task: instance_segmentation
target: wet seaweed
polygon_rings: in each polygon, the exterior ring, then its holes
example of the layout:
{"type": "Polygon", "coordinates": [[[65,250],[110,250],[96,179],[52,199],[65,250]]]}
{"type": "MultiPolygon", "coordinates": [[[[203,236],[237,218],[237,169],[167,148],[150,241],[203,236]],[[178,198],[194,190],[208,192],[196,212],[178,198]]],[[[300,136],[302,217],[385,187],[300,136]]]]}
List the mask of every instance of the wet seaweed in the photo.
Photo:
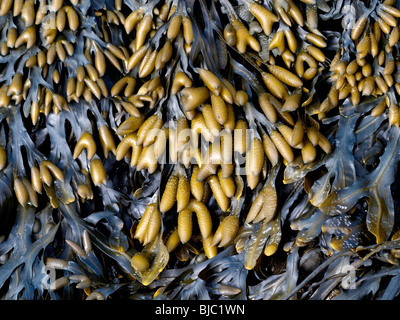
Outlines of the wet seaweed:
{"type": "Polygon", "coordinates": [[[313,300],[349,299],[396,300],[400,291],[398,180],[400,127],[398,65],[400,11],[396,1],[222,0],[120,1],[99,0],[7,1],[0,2],[0,293],[3,300],[90,300],[94,299],[217,300],[313,300]]]}

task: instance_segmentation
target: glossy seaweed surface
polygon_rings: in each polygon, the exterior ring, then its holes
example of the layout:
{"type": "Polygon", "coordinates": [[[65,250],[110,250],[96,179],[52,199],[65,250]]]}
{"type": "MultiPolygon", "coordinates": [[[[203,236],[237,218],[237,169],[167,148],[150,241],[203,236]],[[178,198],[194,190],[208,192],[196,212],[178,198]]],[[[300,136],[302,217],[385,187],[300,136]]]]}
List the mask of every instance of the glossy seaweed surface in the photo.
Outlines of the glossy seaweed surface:
{"type": "Polygon", "coordinates": [[[323,0],[126,0],[0,0],[0,295],[3,300],[185,299],[256,300],[396,299],[400,290],[400,232],[398,167],[400,159],[399,67],[400,9],[399,1],[323,0]]]}

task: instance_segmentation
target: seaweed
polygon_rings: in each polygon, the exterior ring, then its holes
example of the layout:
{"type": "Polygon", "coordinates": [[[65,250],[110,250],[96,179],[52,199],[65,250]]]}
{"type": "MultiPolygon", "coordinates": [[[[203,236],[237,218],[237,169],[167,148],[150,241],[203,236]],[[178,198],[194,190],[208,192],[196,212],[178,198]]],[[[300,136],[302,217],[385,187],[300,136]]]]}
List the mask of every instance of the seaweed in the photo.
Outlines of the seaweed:
{"type": "Polygon", "coordinates": [[[0,267],[1,273],[0,286],[3,286],[9,279],[8,290],[5,294],[5,299],[15,300],[20,299],[32,300],[42,296],[44,292],[42,283],[46,275],[44,265],[44,255],[46,247],[50,245],[53,240],[60,225],[52,225],[50,229],[39,232],[37,238],[33,239],[32,231],[35,220],[35,211],[31,208],[25,208],[19,207],[17,210],[16,222],[7,239],[0,244],[0,255],[8,254],[8,261],[0,267]]]}
{"type": "Polygon", "coordinates": [[[320,206],[320,210],[330,215],[336,215],[347,211],[354,207],[360,199],[365,197],[369,199],[368,210],[366,221],[368,229],[376,238],[378,244],[388,239],[394,227],[394,212],[393,201],[390,187],[394,180],[398,162],[398,129],[392,128],[390,137],[384,153],[379,160],[379,164],[374,171],[359,179],[351,185],[334,192],[329,195],[325,202],[320,206]]]}
{"type": "Polygon", "coordinates": [[[7,1],[0,5],[0,300],[83,300],[102,299],[207,300],[390,300],[398,298],[400,287],[398,181],[400,127],[398,65],[400,8],[397,2],[375,0],[368,2],[357,0],[329,1],[178,0],[124,1],[119,0],[7,1]]]}

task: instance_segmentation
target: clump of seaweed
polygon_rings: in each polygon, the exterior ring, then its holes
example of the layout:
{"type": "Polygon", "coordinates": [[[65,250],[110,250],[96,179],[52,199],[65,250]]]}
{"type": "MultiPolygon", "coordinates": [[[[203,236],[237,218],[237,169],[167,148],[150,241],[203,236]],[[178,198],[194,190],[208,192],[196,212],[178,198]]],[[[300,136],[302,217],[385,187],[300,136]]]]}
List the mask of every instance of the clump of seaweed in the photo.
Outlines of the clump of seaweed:
{"type": "Polygon", "coordinates": [[[235,0],[126,0],[25,0],[4,0],[0,2],[0,291],[1,299],[77,299],[81,300],[126,299],[272,299],[393,299],[399,294],[399,216],[398,209],[399,119],[398,44],[400,11],[395,1],[235,0]]]}

